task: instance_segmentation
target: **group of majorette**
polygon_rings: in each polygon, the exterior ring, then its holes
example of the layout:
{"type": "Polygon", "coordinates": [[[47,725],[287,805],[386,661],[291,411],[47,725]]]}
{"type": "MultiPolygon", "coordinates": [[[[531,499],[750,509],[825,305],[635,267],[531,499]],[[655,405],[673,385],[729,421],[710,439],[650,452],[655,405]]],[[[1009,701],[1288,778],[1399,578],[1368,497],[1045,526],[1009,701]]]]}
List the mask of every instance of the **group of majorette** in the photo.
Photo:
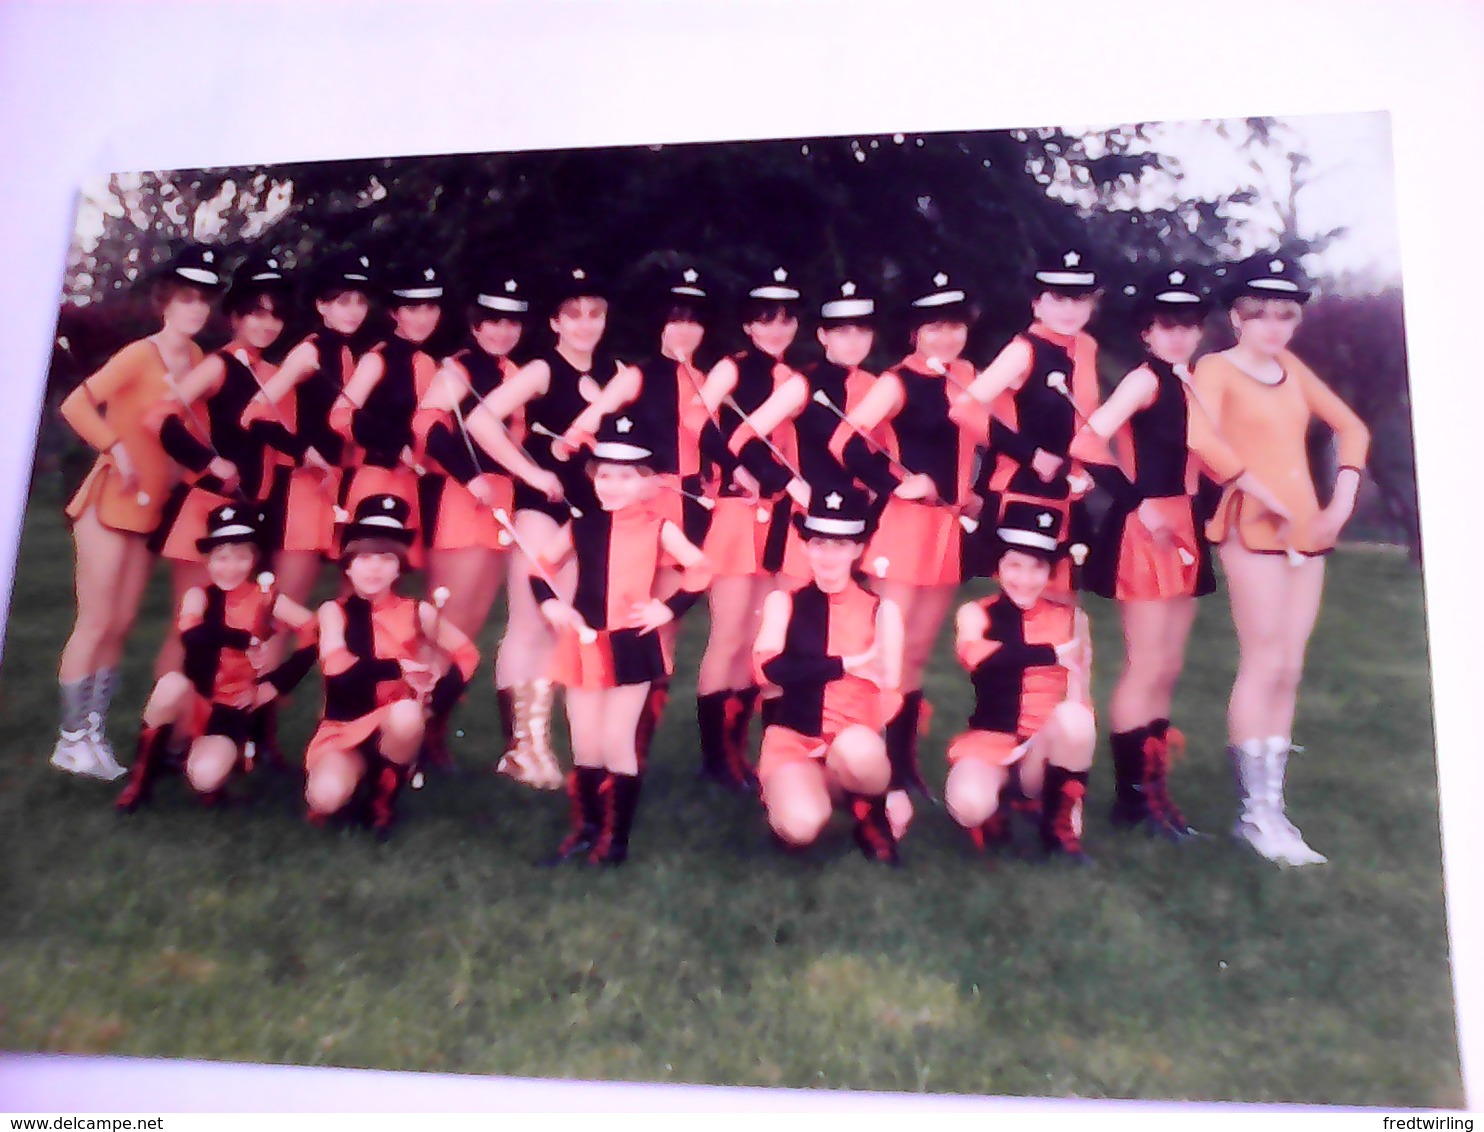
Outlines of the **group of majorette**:
{"type": "Polygon", "coordinates": [[[526,286],[504,272],[483,275],[467,294],[468,344],[440,362],[423,348],[451,307],[442,269],[429,261],[379,277],[367,255],[331,255],[304,273],[319,325],[275,367],[263,359],[281,332],[293,291],[274,257],[252,254],[227,278],[213,248],[189,247],[153,277],[161,331],[124,348],[64,401],[62,415],[102,455],[68,508],[78,555],[78,620],[61,662],[62,727],[52,762],[75,773],[129,778],[117,806],[136,809],[162,766],[181,763],[193,788],[211,800],[246,759],[276,759],[274,702],[320,660],[325,712],[304,757],[311,818],[355,812],[386,833],[408,776],[449,766],[448,721],[479,660],[473,644],[508,574],[508,622],[494,670],[504,732],[498,771],[533,786],[569,790],[573,827],[552,860],[624,861],[649,746],[667,699],[677,618],[706,593],[711,631],[696,680],[701,776],[761,797],[776,838],[793,848],[814,842],[842,805],[868,858],[894,862],[923,783],[916,746],[929,718],[922,677],[961,580],[995,575],[999,592],[957,609],[956,653],[974,685],[975,710],[947,751],[946,809],[980,847],[1009,840],[1014,809],[1033,813],[1046,851],[1083,861],[1081,809],[1095,746],[1089,631],[1077,588],[1118,601],[1127,650],[1109,709],[1117,823],[1179,840],[1194,833],[1168,794],[1169,762],[1182,743],[1168,716],[1198,596],[1214,589],[1211,546],[1221,553],[1241,654],[1227,722],[1241,808],[1234,833],[1271,861],[1321,863],[1285,815],[1284,782],[1303,653],[1319,607],[1325,556],[1352,510],[1369,439],[1364,425],[1287,347],[1308,292],[1292,261],[1263,254],[1229,267],[1223,297],[1237,342],[1188,370],[1213,304],[1193,269],[1168,267],[1129,291],[1147,357],[1100,403],[1091,320],[1102,286],[1084,250],[1065,248],[1036,262],[1028,286],[1032,322],[980,372],[962,357],[974,313],[970,297],[943,271],[922,279],[905,304],[911,352],[878,376],[861,369],[875,342],[878,308],[866,279],[844,278],[818,308],[819,361],[790,366],[803,298],[781,266],[749,286],[739,316],[749,346],[703,372],[694,365],[715,304],[695,267],[674,271],[656,295],[657,356],[636,368],[603,348],[609,302],[602,282],[574,267],[541,297],[552,340],[518,368],[508,357],[535,320],[526,286]],[[155,553],[172,561],[179,629],[162,651],[131,772],[119,767],[103,729],[116,668],[155,553]],[[1313,415],[1337,431],[1341,465],[1331,503],[1318,506],[1303,439],[1313,415]],[[564,687],[574,767],[564,775],[550,742],[554,687],[564,687]],[[222,288],[231,340],[206,358],[194,342],[222,288]],[[312,614],[303,606],[327,557],[344,570],[343,595],[312,614]],[[357,358],[350,345],[375,303],[385,303],[392,330],[357,358]],[[423,569],[431,602],[399,596],[395,582],[407,568],[423,569]],[[1198,470],[1221,489],[1209,515],[1196,504],[1198,470]],[[1084,499],[1096,487],[1110,502],[1095,530],[1084,499]],[[753,712],[763,720],[760,758],[749,757],[753,712]]]}

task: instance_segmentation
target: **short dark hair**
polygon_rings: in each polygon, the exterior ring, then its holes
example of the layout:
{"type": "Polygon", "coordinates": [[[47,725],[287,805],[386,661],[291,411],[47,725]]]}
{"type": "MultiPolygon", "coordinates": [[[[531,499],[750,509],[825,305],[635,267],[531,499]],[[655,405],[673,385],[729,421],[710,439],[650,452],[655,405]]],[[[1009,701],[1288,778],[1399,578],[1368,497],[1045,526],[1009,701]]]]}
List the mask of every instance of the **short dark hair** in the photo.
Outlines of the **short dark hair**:
{"type": "Polygon", "coordinates": [[[207,294],[206,288],[173,275],[164,275],[154,280],[150,286],[149,301],[152,309],[157,317],[163,317],[164,310],[172,301],[184,291],[194,291],[204,296],[207,294]]]}
{"type": "Polygon", "coordinates": [[[741,322],[743,326],[758,322],[773,322],[788,318],[799,320],[799,312],[796,304],[775,299],[755,298],[750,297],[743,302],[740,310],[741,322]]]}
{"type": "Polygon", "coordinates": [[[1138,311],[1136,317],[1138,332],[1142,335],[1156,325],[1166,328],[1185,327],[1202,327],[1209,312],[1205,307],[1179,310],[1162,307],[1149,306],[1138,311]]]}
{"type": "Polygon", "coordinates": [[[239,292],[227,291],[222,303],[223,311],[230,317],[241,317],[261,309],[265,309],[282,320],[287,316],[287,299],[281,291],[267,288],[257,288],[239,292]]]}

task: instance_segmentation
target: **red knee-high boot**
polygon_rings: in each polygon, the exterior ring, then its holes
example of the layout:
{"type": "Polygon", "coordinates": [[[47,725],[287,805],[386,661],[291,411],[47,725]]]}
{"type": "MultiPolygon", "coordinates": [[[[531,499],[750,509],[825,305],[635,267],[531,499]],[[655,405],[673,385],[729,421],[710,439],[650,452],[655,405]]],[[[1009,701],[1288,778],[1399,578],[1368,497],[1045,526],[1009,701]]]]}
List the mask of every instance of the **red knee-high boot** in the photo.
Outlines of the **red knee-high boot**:
{"type": "Polygon", "coordinates": [[[115,807],[121,813],[133,813],[150,799],[154,782],[163,766],[165,755],[165,747],[171,728],[166,725],[158,727],[141,727],[138,738],[136,756],[130,769],[127,784],[116,798],[115,807]]]}

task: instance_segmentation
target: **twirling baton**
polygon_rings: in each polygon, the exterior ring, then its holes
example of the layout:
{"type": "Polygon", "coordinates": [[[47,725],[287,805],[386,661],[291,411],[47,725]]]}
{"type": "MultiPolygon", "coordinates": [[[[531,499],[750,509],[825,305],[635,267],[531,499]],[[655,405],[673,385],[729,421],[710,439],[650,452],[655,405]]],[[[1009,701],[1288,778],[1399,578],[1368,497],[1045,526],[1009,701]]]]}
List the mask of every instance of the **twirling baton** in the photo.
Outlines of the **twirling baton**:
{"type": "MultiPolygon", "coordinates": [[[[423,633],[420,613],[417,618],[422,647],[421,651],[426,655],[432,652],[445,652],[438,641],[440,635],[444,608],[451,593],[446,586],[439,586],[433,590],[431,597],[435,610],[434,626],[431,635],[423,633]]],[[[420,768],[415,767],[409,781],[410,789],[421,790],[424,784],[424,776],[420,768]]],[[[430,683],[426,688],[419,690],[417,697],[419,705],[425,710],[433,687],[430,683]]]]}
{"type": "MultiPolygon", "coordinates": [[[[706,404],[701,386],[693,375],[688,359],[677,354],[675,360],[679,363],[703,408],[706,408],[706,404]]],[[[756,513],[758,523],[765,523],[770,520],[771,514],[767,508],[759,506],[756,513]]],[[[707,408],[707,413],[710,420],[720,428],[720,418],[719,411],[713,411],[707,408]]],[[[746,414],[741,412],[732,398],[727,396],[723,403],[729,404],[746,420],[746,414]]],[[[780,454],[780,462],[787,464],[782,459],[780,454]]],[[[766,438],[761,438],[766,443],[768,443],[766,438]]],[[[713,508],[707,506],[707,511],[713,508]]],[[[767,445],[772,448],[771,444],[767,445]]]]}
{"type": "MultiPolygon", "coordinates": [[[[104,414],[102,408],[87,384],[87,376],[79,382],[79,387],[83,389],[86,398],[94,410],[102,418],[104,414]]],[[[59,335],[56,339],[57,343],[65,351],[72,362],[80,371],[82,367],[78,359],[71,349],[69,339],[64,335],[59,335]]],[[[136,501],[139,506],[148,507],[152,499],[147,492],[141,489],[136,494],[136,501]]]]}
{"type": "MultiPolygon", "coordinates": [[[[273,612],[276,602],[276,595],[266,602],[255,631],[250,640],[250,645],[255,648],[261,645],[271,634],[273,612]]],[[[263,571],[257,575],[256,581],[260,591],[265,597],[269,596],[276,581],[276,575],[270,571],[263,571]]],[[[256,756],[256,743],[249,739],[244,745],[243,754],[244,762],[252,764],[256,756]]]]}
{"type": "MultiPolygon", "coordinates": [[[[528,547],[519,536],[505,511],[497,507],[493,512],[495,519],[509,535],[512,543],[523,555],[531,567],[554,592],[559,591],[556,582],[541,564],[541,560],[532,554],[528,547]]],[[[584,644],[593,644],[597,638],[597,632],[584,622],[579,615],[579,624],[576,631],[580,642],[584,644]]]]}

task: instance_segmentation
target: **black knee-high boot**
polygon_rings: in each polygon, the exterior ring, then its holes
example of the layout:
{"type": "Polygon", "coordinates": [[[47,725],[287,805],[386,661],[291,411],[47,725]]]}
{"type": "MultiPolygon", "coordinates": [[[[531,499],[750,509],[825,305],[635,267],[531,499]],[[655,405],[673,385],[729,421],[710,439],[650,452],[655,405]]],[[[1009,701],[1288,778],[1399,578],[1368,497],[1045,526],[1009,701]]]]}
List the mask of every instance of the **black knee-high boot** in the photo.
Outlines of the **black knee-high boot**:
{"type": "Polygon", "coordinates": [[[890,790],[901,789],[916,793],[925,798],[932,797],[920,772],[918,758],[918,735],[924,694],[920,689],[905,694],[899,712],[886,726],[886,746],[891,769],[890,790]]]}
{"type": "Polygon", "coordinates": [[[1063,855],[1077,863],[1090,864],[1081,842],[1084,801],[1088,776],[1088,771],[1072,771],[1054,764],[1048,764],[1045,769],[1042,799],[1041,838],[1048,855],[1063,855]]]}
{"type": "Polygon", "coordinates": [[[606,825],[591,855],[591,861],[598,864],[619,865],[627,859],[629,842],[642,784],[642,776],[617,773],[610,773],[608,781],[609,789],[606,825]]]}
{"type": "Polygon", "coordinates": [[[884,795],[857,795],[851,795],[851,808],[854,819],[853,838],[862,852],[869,860],[897,866],[900,862],[897,846],[886,811],[884,795]]]}
{"type": "Polygon", "coordinates": [[[1144,791],[1145,767],[1144,743],[1151,730],[1148,725],[1110,734],[1110,742],[1115,782],[1115,798],[1110,815],[1114,826],[1129,827],[1139,824],[1150,814],[1144,791]]]}
{"type": "Polygon", "coordinates": [[[605,789],[608,772],[602,768],[579,765],[567,775],[566,782],[570,803],[569,810],[571,829],[552,856],[540,862],[543,866],[552,866],[581,857],[592,849],[601,835],[606,808],[605,789]]]}

